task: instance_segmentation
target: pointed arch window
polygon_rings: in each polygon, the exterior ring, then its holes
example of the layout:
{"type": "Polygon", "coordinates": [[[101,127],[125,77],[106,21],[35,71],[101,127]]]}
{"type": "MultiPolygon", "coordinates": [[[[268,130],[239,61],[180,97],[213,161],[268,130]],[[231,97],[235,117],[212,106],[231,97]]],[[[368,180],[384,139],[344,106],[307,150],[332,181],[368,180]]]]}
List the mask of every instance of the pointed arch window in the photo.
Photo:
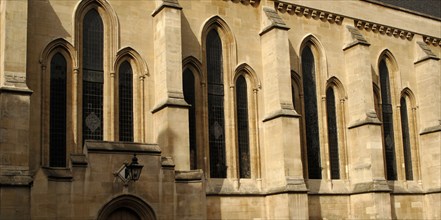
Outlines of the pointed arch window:
{"type": "Polygon", "coordinates": [[[83,122],[82,128],[83,142],[88,139],[97,140],[103,140],[103,84],[104,80],[103,59],[103,45],[104,41],[103,34],[103,23],[99,14],[96,10],[92,9],[84,16],[82,34],[82,61],[83,65],[82,70],[83,77],[82,106],[83,122]]]}
{"type": "Polygon", "coordinates": [[[248,110],[247,85],[247,83],[244,76],[242,75],[237,78],[236,84],[236,101],[237,127],[238,137],[239,159],[239,170],[240,178],[251,178],[250,159],[249,133],[248,110]]]}
{"type": "Polygon", "coordinates": [[[119,140],[124,141],[133,142],[134,137],[133,118],[133,73],[131,65],[128,61],[124,61],[119,68],[119,79],[118,83],[119,95],[118,100],[119,98],[119,140]]]}
{"type": "Polygon", "coordinates": [[[67,94],[66,90],[67,84],[67,63],[65,57],[59,53],[56,53],[52,58],[50,65],[50,136],[49,143],[50,147],[49,160],[49,166],[54,167],[66,167],[66,110],[67,102],[66,104],[67,94]]]}
{"type": "Polygon", "coordinates": [[[409,122],[407,105],[406,98],[401,96],[400,103],[401,122],[402,132],[403,150],[404,156],[405,168],[405,172],[406,180],[413,180],[412,158],[411,153],[411,145],[409,127],[409,122]]]}
{"type": "Polygon", "coordinates": [[[320,152],[319,131],[318,113],[317,106],[316,82],[315,77],[315,59],[310,47],[307,46],[303,49],[301,57],[302,65],[302,76],[304,95],[304,114],[306,137],[307,158],[308,162],[308,175],[310,179],[322,179],[321,172],[320,152]]]}
{"type": "Polygon", "coordinates": [[[190,169],[197,169],[197,161],[196,126],[196,117],[195,84],[195,79],[193,73],[190,69],[186,69],[183,74],[183,83],[184,99],[190,106],[188,110],[189,129],[190,153],[190,169]]]}
{"type": "Polygon", "coordinates": [[[326,90],[326,109],[327,117],[328,135],[329,155],[330,167],[331,179],[340,179],[339,156],[338,135],[337,127],[336,110],[336,106],[334,89],[331,87],[326,90]]]}
{"type": "Polygon", "coordinates": [[[206,50],[207,72],[208,96],[208,111],[209,141],[210,163],[210,176],[213,178],[226,178],[225,138],[225,131],[224,108],[224,95],[223,74],[222,43],[219,34],[214,28],[208,32],[206,39],[206,50]]]}
{"type": "Polygon", "coordinates": [[[383,144],[385,149],[386,165],[386,174],[388,180],[396,180],[397,176],[395,157],[394,131],[393,128],[393,113],[391,96],[390,89],[389,71],[384,59],[380,62],[379,66],[380,84],[381,98],[382,104],[381,102],[383,137],[383,144]]]}

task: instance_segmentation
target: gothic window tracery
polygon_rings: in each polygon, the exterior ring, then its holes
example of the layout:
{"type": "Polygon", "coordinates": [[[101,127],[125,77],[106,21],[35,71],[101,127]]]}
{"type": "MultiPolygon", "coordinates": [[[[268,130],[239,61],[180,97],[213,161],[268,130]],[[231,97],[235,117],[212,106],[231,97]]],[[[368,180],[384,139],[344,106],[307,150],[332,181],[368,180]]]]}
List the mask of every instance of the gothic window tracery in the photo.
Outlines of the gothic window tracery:
{"type": "Polygon", "coordinates": [[[240,75],[236,81],[236,102],[237,124],[239,155],[239,170],[240,178],[251,178],[250,159],[249,133],[248,108],[247,87],[247,83],[244,76],[240,75]]]}
{"type": "Polygon", "coordinates": [[[339,179],[340,177],[339,153],[338,138],[337,124],[336,107],[334,89],[331,87],[326,90],[326,106],[328,133],[329,156],[330,166],[331,179],[339,179]]]}
{"type": "Polygon", "coordinates": [[[389,72],[385,59],[380,61],[379,68],[380,81],[381,99],[382,122],[383,136],[383,144],[385,149],[386,165],[386,175],[388,180],[396,180],[397,178],[396,164],[395,151],[394,130],[393,119],[393,111],[391,95],[391,89],[390,85],[389,72]]]}
{"type": "Polygon", "coordinates": [[[322,179],[321,173],[320,150],[319,129],[318,114],[317,101],[315,64],[315,59],[310,47],[306,46],[303,50],[301,55],[302,65],[302,78],[303,82],[304,102],[304,114],[306,138],[306,145],[308,165],[308,175],[310,179],[322,179]]]}
{"type": "Polygon", "coordinates": [[[82,43],[82,60],[83,64],[82,68],[83,80],[83,99],[82,97],[83,121],[82,137],[83,142],[88,139],[97,140],[103,140],[103,86],[104,82],[103,57],[103,44],[104,40],[103,35],[104,32],[103,27],[103,22],[98,12],[94,8],[85,15],[83,20],[82,43]]]}
{"type": "Polygon", "coordinates": [[[218,33],[214,28],[208,32],[206,39],[206,53],[207,67],[208,101],[209,150],[210,154],[210,176],[213,178],[226,178],[226,168],[225,145],[225,131],[224,108],[224,91],[223,76],[222,43],[218,33]]]}
{"type": "Polygon", "coordinates": [[[403,152],[404,156],[405,172],[405,176],[406,180],[413,180],[412,156],[411,149],[411,144],[409,128],[409,117],[406,99],[405,97],[401,97],[400,102],[401,124],[402,132],[403,152]]]}

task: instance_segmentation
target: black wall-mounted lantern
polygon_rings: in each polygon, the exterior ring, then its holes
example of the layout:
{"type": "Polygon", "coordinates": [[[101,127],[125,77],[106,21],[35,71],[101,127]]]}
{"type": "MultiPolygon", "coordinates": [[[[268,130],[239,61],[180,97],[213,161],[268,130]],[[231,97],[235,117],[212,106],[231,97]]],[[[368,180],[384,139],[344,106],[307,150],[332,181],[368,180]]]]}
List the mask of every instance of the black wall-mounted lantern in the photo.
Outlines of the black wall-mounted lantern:
{"type": "Polygon", "coordinates": [[[138,159],[135,154],[133,155],[131,163],[125,162],[118,171],[114,172],[114,176],[119,177],[124,183],[126,185],[131,181],[135,181],[139,180],[143,166],[138,163],[138,159]]]}
{"type": "Polygon", "coordinates": [[[140,176],[143,166],[143,165],[138,164],[138,159],[136,156],[136,154],[135,153],[132,159],[132,161],[130,164],[126,165],[126,169],[125,170],[127,178],[130,180],[136,181],[139,180],[140,176]]]}

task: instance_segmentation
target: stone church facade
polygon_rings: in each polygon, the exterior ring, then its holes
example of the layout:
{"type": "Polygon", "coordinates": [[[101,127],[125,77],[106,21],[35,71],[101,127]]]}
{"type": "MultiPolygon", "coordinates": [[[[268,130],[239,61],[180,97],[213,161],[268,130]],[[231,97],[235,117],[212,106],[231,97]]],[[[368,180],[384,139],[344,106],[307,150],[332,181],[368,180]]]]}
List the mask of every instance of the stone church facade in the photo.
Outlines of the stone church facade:
{"type": "Polygon", "coordinates": [[[441,18],[431,16],[369,0],[338,1],[255,0],[69,0],[22,0],[18,1],[0,1],[0,219],[441,219],[441,18]],[[126,174],[134,157],[143,168],[137,181],[134,174],[126,174]]]}

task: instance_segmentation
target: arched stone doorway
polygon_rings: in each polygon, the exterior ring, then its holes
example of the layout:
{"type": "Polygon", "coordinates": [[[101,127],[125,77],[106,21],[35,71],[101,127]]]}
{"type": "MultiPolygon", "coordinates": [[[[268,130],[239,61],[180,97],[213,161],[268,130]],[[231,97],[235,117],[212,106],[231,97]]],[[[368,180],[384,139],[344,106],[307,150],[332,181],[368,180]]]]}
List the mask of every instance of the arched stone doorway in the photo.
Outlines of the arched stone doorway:
{"type": "Polygon", "coordinates": [[[117,197],[113,199],[105,205],[100,211],[97,219],[100,220],[156,220],[155,212],[153,210],[148,204],[139,198],[131,195],[123,195],[117,197]]]}
{"type": "Polygon", "coordinates": [[[123,207],[115,210],[111,213],[107,219],[110,220],[141,220],[140,216],[135,212],[131,209],[124,207],[123,207]]]}

